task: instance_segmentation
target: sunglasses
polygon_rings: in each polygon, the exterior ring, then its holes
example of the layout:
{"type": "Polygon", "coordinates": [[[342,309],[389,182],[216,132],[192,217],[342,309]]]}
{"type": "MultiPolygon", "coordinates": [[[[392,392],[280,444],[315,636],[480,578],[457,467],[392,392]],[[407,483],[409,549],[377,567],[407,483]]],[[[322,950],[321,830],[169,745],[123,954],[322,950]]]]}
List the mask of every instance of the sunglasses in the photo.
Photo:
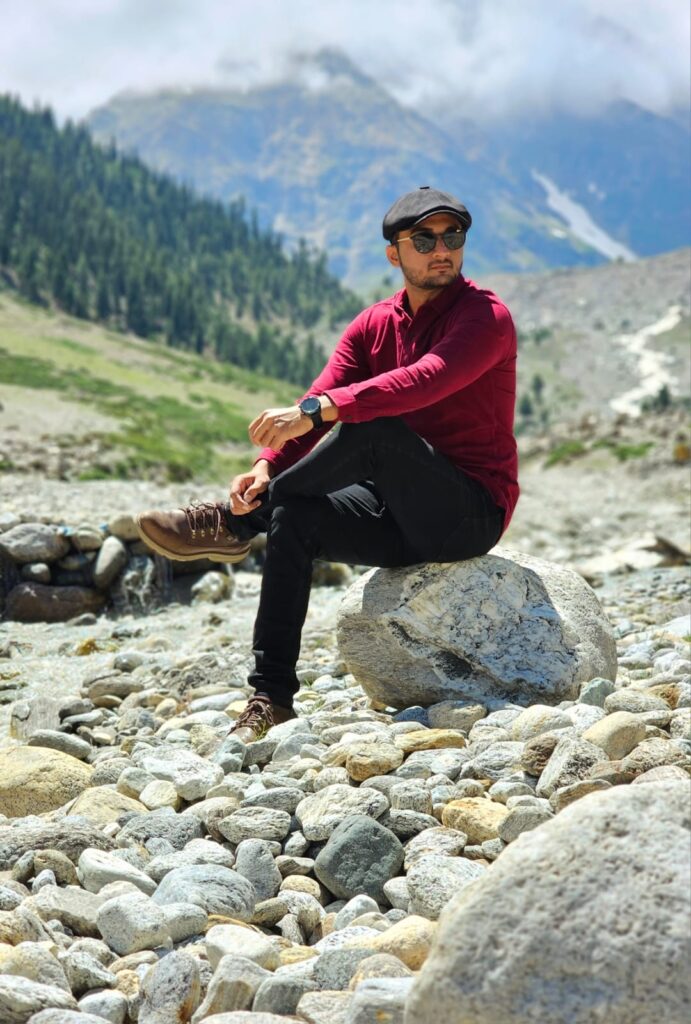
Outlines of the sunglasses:
{"type": "Polygon", "coordinates": [[[401,238],[396,242],[411,241],[417,253],[427,254],[435,250],[437,239],[441,239],[448,250],[453,251],[460,249],[465,244],[466,232],[462,229],[448,229],[439,234],[426,230],[419,231],[406,238],[401,238]]]}

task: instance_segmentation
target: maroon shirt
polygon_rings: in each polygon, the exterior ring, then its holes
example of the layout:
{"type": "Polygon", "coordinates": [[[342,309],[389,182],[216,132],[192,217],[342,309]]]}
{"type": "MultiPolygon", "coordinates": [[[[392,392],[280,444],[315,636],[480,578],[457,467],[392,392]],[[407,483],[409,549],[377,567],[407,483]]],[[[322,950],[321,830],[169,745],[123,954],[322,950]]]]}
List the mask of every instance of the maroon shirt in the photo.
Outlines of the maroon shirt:
{"type": "MultiPolygon", "coordinates": [[[[508,525],[519,495],[517,450],[513,430],[516,383],[516,333],[509,311],[493,293],[460,276],[454,282],[410,316],[405,289],[361,312],[346,330],[326,366],[305,394],[328,396],[337,407],[340,421],[357,423],[385,416],[400,416],[416,432],[470,476],[481,483],[505,512],[504,530],[508,525]]],[[[287,442],[279,452],[265,447],[258,457],[271,463],[279,473],[307,454],[334,423],[332,422],[287,442]]]]}

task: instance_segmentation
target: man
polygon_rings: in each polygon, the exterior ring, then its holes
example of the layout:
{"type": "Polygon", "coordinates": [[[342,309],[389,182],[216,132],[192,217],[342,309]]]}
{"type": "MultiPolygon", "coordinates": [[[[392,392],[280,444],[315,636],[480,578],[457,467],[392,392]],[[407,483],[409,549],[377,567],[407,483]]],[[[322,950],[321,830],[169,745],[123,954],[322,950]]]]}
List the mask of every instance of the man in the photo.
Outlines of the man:
{"type": "Polygon", "coordinates": [[[505,531],[518,497],[516,444],[514,438],[516,335],[509,312],[496,296],[461,276],[465,236],[472,223],[470,213],[454,196],[425,186],[398,198],[383,219],[388,263],[402,270],[405,289],[363,311],[346,330],[327,364],[298,405],[263,411],[248,427],[251,441],[263,447],[251,470],[233,478],[229,504],[207,503],[171,512],[145,512],[138,519],[140,534],[151,547],[173,559],[209,558],[235,563],[246,556],[252,536],[267,530],[267,550],[253,644],[256,667],[248,679],[256,690],[236,724],[235,735],[247,742],[261,737],[271,725],[296,717],[291,704],[299,686],[295,671],[308,604],[313,558],[384,567],[466,559],[486,553],[505,531]]]}

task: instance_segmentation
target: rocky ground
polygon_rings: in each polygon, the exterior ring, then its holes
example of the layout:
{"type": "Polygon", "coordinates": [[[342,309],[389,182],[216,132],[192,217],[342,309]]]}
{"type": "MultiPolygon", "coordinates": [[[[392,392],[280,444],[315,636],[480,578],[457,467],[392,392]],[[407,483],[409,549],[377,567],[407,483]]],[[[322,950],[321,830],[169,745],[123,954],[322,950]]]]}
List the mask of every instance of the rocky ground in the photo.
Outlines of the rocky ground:
{"type": "MultiPolygon", "coordinates": [[[[345,586],[315,587],[301,653],[297,717],[248,747],[227,735],[245,699],[250,640],[260,581],[258,573],[237,571],[229,600],[168,605],[148,615],[88,616],[70,624],[0,624],[0,686],[6,747],[0,753],[0,1020],[5,1024],[170,1024],[189,1021],[213,1024],[431,1024],[596,1022],[612,1024],[686,1021],[690,995],[682,965],[688,910],[688,774],[691,769],[691,679],[688,571],[681,557],[654,545],[655,536],[682,537],[686,472],[672,460],[635,467],[602,462],[599,450],[578,466],[526,464],[523,500],[506,544],[573,566],[607,555],[615,561],[590,575],[613,628],[618,650],[618,678],[586,680],[574,698],[553,706],[459,700],[401,711],[372,703],[341,660],[334,629],[345,586]],[[558,998],[549,995],[555,970],[562,979],[558,998]]],[[[146,483],[73,483],[23,475],[4,475],[0,488],[3,512],[77,525],[146,506],[188,501],[189,487],[152,490],[146,483]]]]}

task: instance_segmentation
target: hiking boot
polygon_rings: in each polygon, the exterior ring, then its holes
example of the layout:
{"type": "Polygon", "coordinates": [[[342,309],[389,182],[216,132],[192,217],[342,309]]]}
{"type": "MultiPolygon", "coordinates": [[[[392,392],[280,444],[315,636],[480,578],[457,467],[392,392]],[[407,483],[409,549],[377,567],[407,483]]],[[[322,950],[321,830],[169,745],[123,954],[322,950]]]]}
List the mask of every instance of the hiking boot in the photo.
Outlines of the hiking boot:
{"type": "Polygon", "coordinates": [[[249,699],[245,708],[236,721],[233,729],[230,734],[244,743],[249,743],[262,738],[272,726],[297,718],[296,714],[292,708],[287,708],[272,702],[270,698],[262,695],[255,695],[249,699]]]}
{"type": "Polygon", "coordinates": [[[203,558],[219,562],[237,563],[243,560],[250,551],[250,541],[239,539],[227,528],[224,505],[219,502],[196,503],[173,511],[147,511],[136,516],[136,525],[140,537],[148,547],[172,560],[188,561],[203,558]]]}

